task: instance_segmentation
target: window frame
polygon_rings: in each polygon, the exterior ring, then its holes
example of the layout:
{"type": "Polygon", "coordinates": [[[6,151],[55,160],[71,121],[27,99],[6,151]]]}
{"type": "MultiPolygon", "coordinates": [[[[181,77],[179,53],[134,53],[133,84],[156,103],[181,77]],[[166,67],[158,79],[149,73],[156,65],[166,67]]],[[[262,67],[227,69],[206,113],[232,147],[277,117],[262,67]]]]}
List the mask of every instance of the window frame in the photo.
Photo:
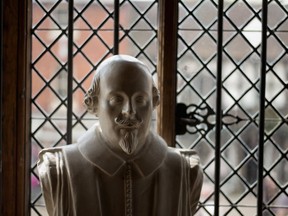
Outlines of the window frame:
{"type": "Polygon", "coordinates": [[[165,140],[169,146],[175,146],[175,116],[176,98],[177,58],[177,43],[178,37],[177,33],[178,13],[178,1],[173,0],[171,1],[159,0],[159,6],[158,13],[159,11],[158,32],[158,63],[157,67],[158,87],[160,91],[160,104],[157,111],[157,128],[158,132],[165,140]]]}
{"type": "MultiPolygon", "coordinates": [[[[30,215],[30,131],[31,75],[31,44],[32,4],[31,0],[10,0],[1,2],[1,74],[0,91],[1,95],[0,152],[1,161],[0,180],[1,185],[0,194],[1,211],[2,215],[30,215]]],[[[158,35],[158,62],[157,66],[158,78],[158,84],[161,94],[161,101],[158,111],[158,132],[167,142],[171,146],[175,146],[175,111],[176,99],[177,42],[178,1],[174,0],[168,1],[162,0],[158,0],[159,6],[158,35]]],[[[261,193],[258,205],[259,215],[263,213],[261,206],[262,204],[261,193]]],[[[263,58],[263,73],[265,73],[265,61],[263,58]]],[[[261,181],[258,190],[262,193],[261,189],[263,186],[261,181]]],[[[260,138],[264,130],[262,126],[260,133],[260,138]]],[[[215,189],[219,188],[216,183],[215,189]]],[[[219,48],[221,51],[221,42],[219,48]]],[[[265,113],[262,111],[261,116],[265,113]]]]}
{"type": "Polygon", "coordinates": [[[30,142],[29,138],[30,130],[30,91],[31,87],[30,66],[31,40],[30,42],[31,16],[31,0],[25,0],[19,1],[15,0],[1,1],[1,94],[1,159],[1,214],[9,216],[16,215],[29,215],[29,206],[30,180],[29,176],[30,156],[30,142]]]}

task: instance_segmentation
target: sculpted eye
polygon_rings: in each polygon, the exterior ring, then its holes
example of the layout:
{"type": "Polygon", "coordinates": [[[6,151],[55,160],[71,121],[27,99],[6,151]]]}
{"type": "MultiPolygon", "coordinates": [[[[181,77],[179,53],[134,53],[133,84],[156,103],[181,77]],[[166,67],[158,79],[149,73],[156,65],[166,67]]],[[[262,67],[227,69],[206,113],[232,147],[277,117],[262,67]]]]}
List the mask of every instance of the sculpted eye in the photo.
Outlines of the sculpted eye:
{"type": "Polygon", "coordinates": [[[122,104],[124,100],[121,96],[114,96],[109,99],[109,104],[113,106],[114,105],[122,104]]]}
{"type": "Polygon", "coordinates": [[[136,103],[141,105],[145,105],[147,102],[146,97],[142,96],[137,96],[135,99],[136,103]]]}

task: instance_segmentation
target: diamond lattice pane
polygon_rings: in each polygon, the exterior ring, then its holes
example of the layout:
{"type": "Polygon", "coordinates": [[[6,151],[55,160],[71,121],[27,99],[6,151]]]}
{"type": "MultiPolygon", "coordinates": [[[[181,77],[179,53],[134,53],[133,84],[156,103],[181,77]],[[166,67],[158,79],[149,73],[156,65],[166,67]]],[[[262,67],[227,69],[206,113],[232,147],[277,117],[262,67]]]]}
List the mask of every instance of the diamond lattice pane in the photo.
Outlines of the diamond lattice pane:
{"type": "MultiPolygon", "coordinates": [[[[222,119],[223,127],[221,133],[221,171],[220,175],[222,180],[219,211],[221,215],[256,215],[257,191],[258,150],[259,130],[259,104],[260,97],[259,93],[261,64],[261,42],[262,22],[261,18],[262,8],[262,2],[240,0],[242,1],[224,1],[222,60],[222,119]]],[[[217,1],[179,1],[178,42],[177,101],[196,108],[193,113],[200,113],[204,104],[208,104],[215,111],[215,86],[217,75],[216,61],[217,51],[217,11],[217,1]]],[[[284,184],[285,179],[280,174],[287,162],[287,136],[284,132],[287,124],[288,109],[287,98],[287,55],[284,54],[288,43],[288,25],[287,6],[281,1],[269,1],[268,6],[267,60],[266,91],[265,128],[266,137],[264,154],[268,159],[264,163],[264,168],[277,189],[282,191],[288,186],[284,184]]],[[[204,181],[204,188],[210,180],[214,180],[214,165],[215,127],[205,133],[201,133],[206,126],[187,126],[185,135],[178,135],[176,139],[179,147],[193,148],[197,150],[202,161],[205,176],[204,181]],[[210,159],[206,159],[207,151],[210,159]]],[[[202,204],[198,212],[202,215],[212,215],[209,199],[201,199],[202,204]]],[[[280,202],[276,203],[281,194],[276,192],[274,196],[274,206],[267,207],[267,215],[275,215],[283,209],[275,207],[280,202]]],[[[211,116],[204,116],[198,125],[210,124],[216,119],[211,116]]]]}

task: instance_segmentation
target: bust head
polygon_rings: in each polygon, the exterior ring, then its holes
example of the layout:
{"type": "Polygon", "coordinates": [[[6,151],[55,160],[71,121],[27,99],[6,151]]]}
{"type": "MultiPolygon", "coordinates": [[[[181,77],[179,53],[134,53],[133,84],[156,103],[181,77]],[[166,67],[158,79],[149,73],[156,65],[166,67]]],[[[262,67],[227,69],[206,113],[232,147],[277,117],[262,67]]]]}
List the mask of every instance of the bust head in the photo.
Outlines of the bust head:
{"type": "Polygon", "coordinates": [[[132,57],[124,55],[115,55],[102,62],[97,69],[91,85],[85,96],[84,102],[88,111],[98,116],[101,130],[104,139],[114,151],[125,152],[127,156],[137,153],[145,143],[147,139],[150,130],[151,118],[153,110],[159,103],[159,92],[154,83],[147,66],[142,62],[132,57]]]}

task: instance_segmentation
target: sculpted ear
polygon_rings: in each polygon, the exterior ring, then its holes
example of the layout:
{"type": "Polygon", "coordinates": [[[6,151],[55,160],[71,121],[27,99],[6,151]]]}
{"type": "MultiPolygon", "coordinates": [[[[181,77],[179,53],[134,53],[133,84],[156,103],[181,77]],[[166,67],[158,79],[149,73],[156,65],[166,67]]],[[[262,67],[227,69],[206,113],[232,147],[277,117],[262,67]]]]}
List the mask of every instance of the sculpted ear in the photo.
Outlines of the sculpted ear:
{"type": "Polygon", "coordinates": [[[153,108],[156,108],[160,103],[160,94],[159,90],[155,87],[154,86],[152,91],[153,97],[153,108]]]}
{"type": "Polygon", "coordinates": [[[93,97],[91,94],[87,93],[84,98],[84,105],[89,113],[93,114],[97,116],[98,116],[97,111],[98,113],[98,97],[94,95],[93,97]]]}

